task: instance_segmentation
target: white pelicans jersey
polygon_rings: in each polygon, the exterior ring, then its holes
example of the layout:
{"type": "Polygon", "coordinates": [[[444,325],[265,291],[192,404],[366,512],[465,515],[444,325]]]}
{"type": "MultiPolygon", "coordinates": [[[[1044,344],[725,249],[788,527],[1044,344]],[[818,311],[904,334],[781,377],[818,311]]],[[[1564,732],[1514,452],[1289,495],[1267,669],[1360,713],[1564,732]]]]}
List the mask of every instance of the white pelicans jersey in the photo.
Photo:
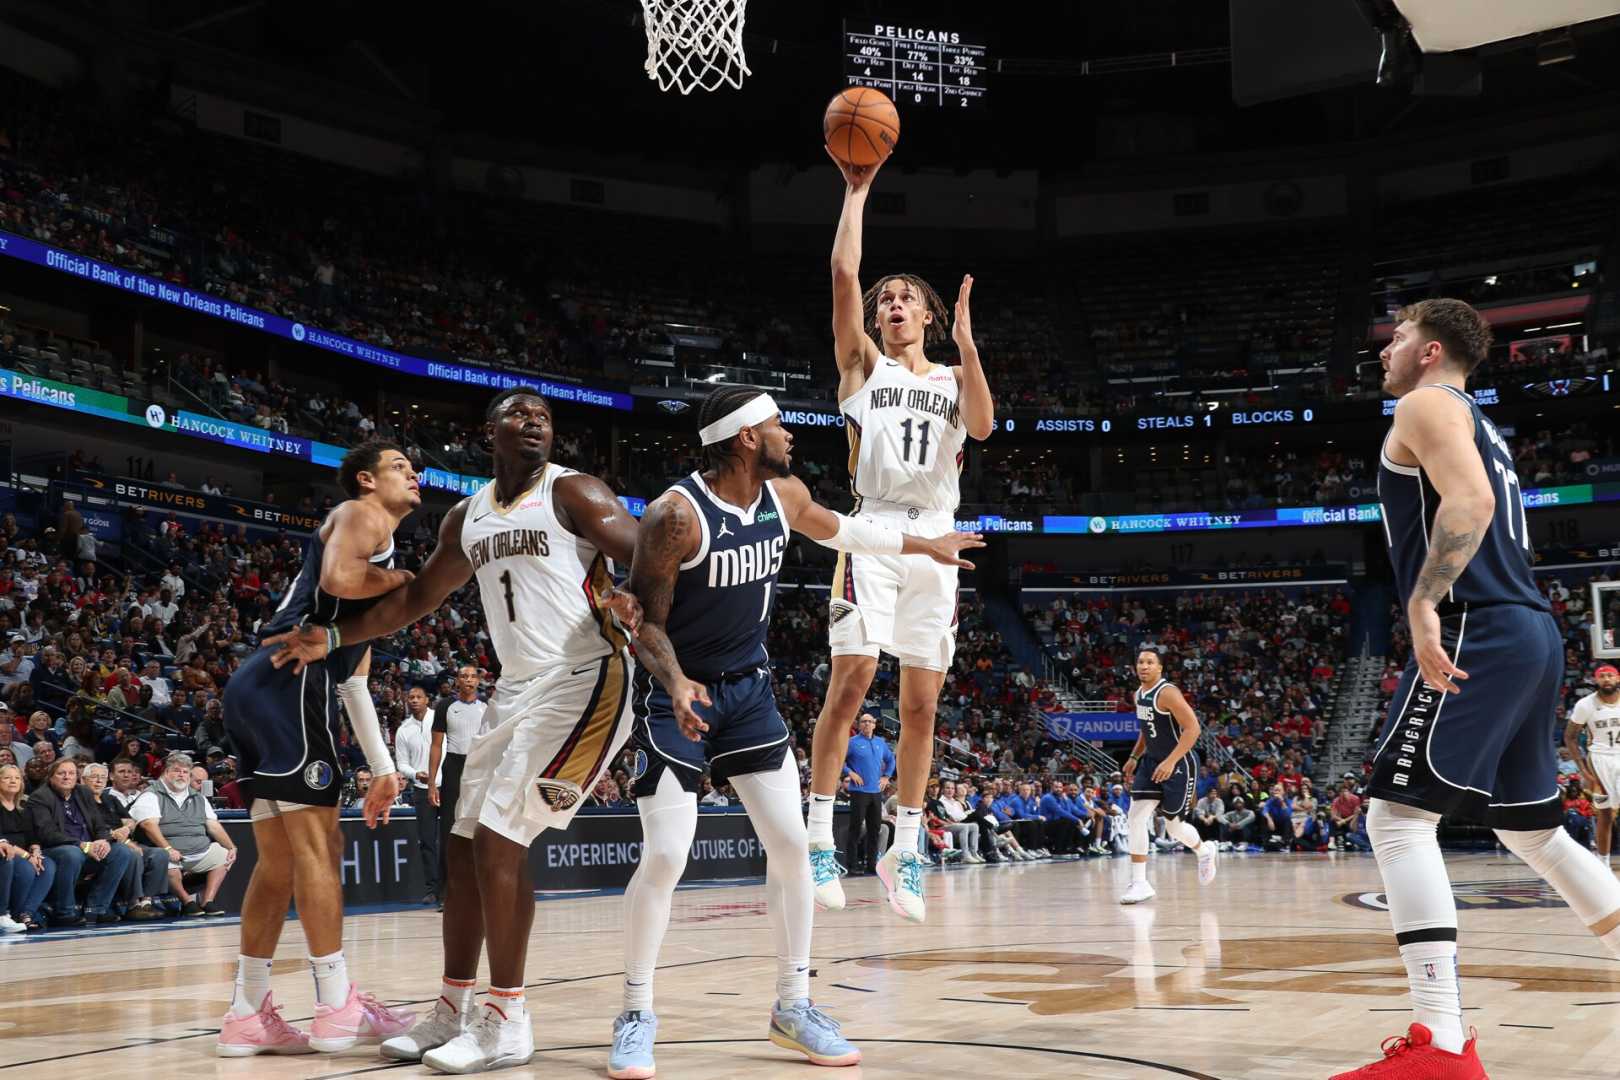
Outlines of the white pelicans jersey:
{"type": "Polygon", "coordinates": [[[1580,699],[1571,709],[1570,722],[1587,727],[1588,734],[1588,752],[1594,754],[1620,754],[1620,699],[1612,704],[1605,704],[1598,693],[1592,693],[1580,699]]]}
{"type": "Polygon", "coordinates": [[[840,403],[851,448],[849,464],[853,492],[863,499],[902,505],[928,512],[954,513],[960,502],[959,480],[966,434],[959,412],[960,387],[953,369],[935,364],[919,376],[895,360],[881,357],[861,388],[840,403]]]}
{"type": "Polygon", "coordinates": [[[473,567],[502,680],[521,680],[559,665],[576,666],[623,649],[628,639],[600,599],[613,587],[605,555],[593,544],[562,527],[553,506],[556,483],[574,471],[548,463],[538,483],[508,507],[497,504],[493,479],[473,496],[467,505],[460,542],[473,567]]]}

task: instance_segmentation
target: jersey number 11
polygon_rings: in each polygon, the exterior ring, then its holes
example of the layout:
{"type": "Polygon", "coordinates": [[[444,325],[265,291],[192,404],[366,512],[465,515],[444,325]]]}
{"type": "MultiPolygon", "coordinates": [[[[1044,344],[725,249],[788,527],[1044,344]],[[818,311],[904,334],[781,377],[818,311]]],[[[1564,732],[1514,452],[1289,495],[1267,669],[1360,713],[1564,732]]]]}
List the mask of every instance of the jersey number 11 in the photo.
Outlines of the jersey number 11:
{"type": "MultiPolygon", "coordinates": [[[[917,424],[917,434],[918,452],[916,461],[919,466],[925,466],[929,445],[931,421],[924,421],[917,424]]],[[[913,442],[913,419],[902,420],[900,425],[904,432],[902,443],[903,459],[908,462],[912,461],[911,454],[913,442]]]]}

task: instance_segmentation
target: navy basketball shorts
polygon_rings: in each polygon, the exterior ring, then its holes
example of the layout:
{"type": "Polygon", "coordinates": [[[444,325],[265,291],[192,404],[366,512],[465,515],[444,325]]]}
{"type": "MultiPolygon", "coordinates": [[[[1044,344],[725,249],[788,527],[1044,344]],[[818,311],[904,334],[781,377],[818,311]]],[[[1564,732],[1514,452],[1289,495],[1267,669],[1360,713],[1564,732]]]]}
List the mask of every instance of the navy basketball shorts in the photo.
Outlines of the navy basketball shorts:
{"type": "Polygon", "coordinates": [[[1556,714],[1564,668],[1564,646],[1552,615],[1521,604],[1465,607],[1441,619],[1442,646],[1469,678],[1456,681],[1461,691],[1452,695],[1424,686],[1415,662],[1409,663],[1396,691],[1377,748],[1369,795],[1444,815],[1456,815],[1500,829],[1527,830],[1555,827],[1562,823],[1562,806],[1557,781],[1556,741],[1560,735],[1556,714]]]}
{"type": "Polygon", "coordinates": [[[322,663],[311,664],[296,674],[290,666],[277,671],[269,661],[274,650],[260,649],[247,658],[228,682],[223,701],[225,724],[238,753],[238,784],[251,809],[254,798],[313,806],[336,806],[339,802],[343,776],[336,752],[337,707],[336,688],[322,663]]]}
{"type": "Polygon", "coordinates": [[[1132,800],[1158,800],[1160,812],[1171,817],[1181,817],[1190,812],[1196,802],[1195,789],[1199,766],[1197,751],[1190,751],[1179,760],[1168,778],[1161,783],[1154,783],[1152,777],[1163,761],[1162,757],[1149,752],[1140,760],[1133,776],[1130,793],[1132,800]]]}
{"type": "Polygon", "coordinates": [[[717,788],[733,776],[778,771],[788,751],[789,732],[779,712],[768,672],[754,672],[704,682],[712,706],[697,705],[695,710],[710,728],[699,741],[689,740],[679,729],[667,692],[644,670],[638,670],[634,700],[635,792],[638,798],[655,792],[664,770],[673,770],[685,791],[701,792],[701,778],[706,770],[717,788]]]}

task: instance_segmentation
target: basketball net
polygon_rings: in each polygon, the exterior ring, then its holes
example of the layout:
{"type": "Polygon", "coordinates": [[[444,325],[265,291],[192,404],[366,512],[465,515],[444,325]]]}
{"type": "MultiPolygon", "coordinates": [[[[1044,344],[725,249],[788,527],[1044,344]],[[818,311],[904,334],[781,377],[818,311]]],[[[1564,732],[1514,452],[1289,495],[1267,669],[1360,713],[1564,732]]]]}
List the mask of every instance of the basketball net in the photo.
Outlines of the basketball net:
{"type": "Polygon", "coordinates": [[[649,78],[657,82],[663,91],[676,87],[684,96],[697,87],[710,92],[725,84],[740,89],[743,78],[751,73],[746,63],[742,36],[747,0],[641,0],[648,46],[645,68],[649,78]]]}

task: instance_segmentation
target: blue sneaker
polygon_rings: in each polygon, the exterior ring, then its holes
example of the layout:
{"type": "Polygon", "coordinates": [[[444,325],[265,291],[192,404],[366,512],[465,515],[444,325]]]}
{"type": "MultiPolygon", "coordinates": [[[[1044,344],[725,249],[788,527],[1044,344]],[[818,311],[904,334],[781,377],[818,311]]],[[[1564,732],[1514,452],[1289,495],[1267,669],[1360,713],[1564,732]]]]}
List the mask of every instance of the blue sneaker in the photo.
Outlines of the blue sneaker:
{"type": "Polygon", "coordinates": [[[655,1075],[653,1048],[657,1024],[656,1016],[651,1012],[633,1011],[620,1014],[613,1023],[613,1044],[608,1066],[608,1075],[616,1080],[645,1080],[655,1075]]]}
{"type": "Polygon", "coordinates": [[[818,846],[813,844],[808,848],[816,903],[826,910],[843,910],[847,903],[840,879],[847,871],[837,860],[835,847],[829,846],[818,846]]]}
{"type": "Polygon", "coordinates": [[[840,1035],[840,1025],[815,1007],[806,997],[784,1007],[780,1002],[773,1006],[769,1036],[771,1042],[781,1047],[803,1053],[814,1064],[822,1066],[846,1066],[858,1064],[861,1059],[861,1052],[840,1035]]]}

